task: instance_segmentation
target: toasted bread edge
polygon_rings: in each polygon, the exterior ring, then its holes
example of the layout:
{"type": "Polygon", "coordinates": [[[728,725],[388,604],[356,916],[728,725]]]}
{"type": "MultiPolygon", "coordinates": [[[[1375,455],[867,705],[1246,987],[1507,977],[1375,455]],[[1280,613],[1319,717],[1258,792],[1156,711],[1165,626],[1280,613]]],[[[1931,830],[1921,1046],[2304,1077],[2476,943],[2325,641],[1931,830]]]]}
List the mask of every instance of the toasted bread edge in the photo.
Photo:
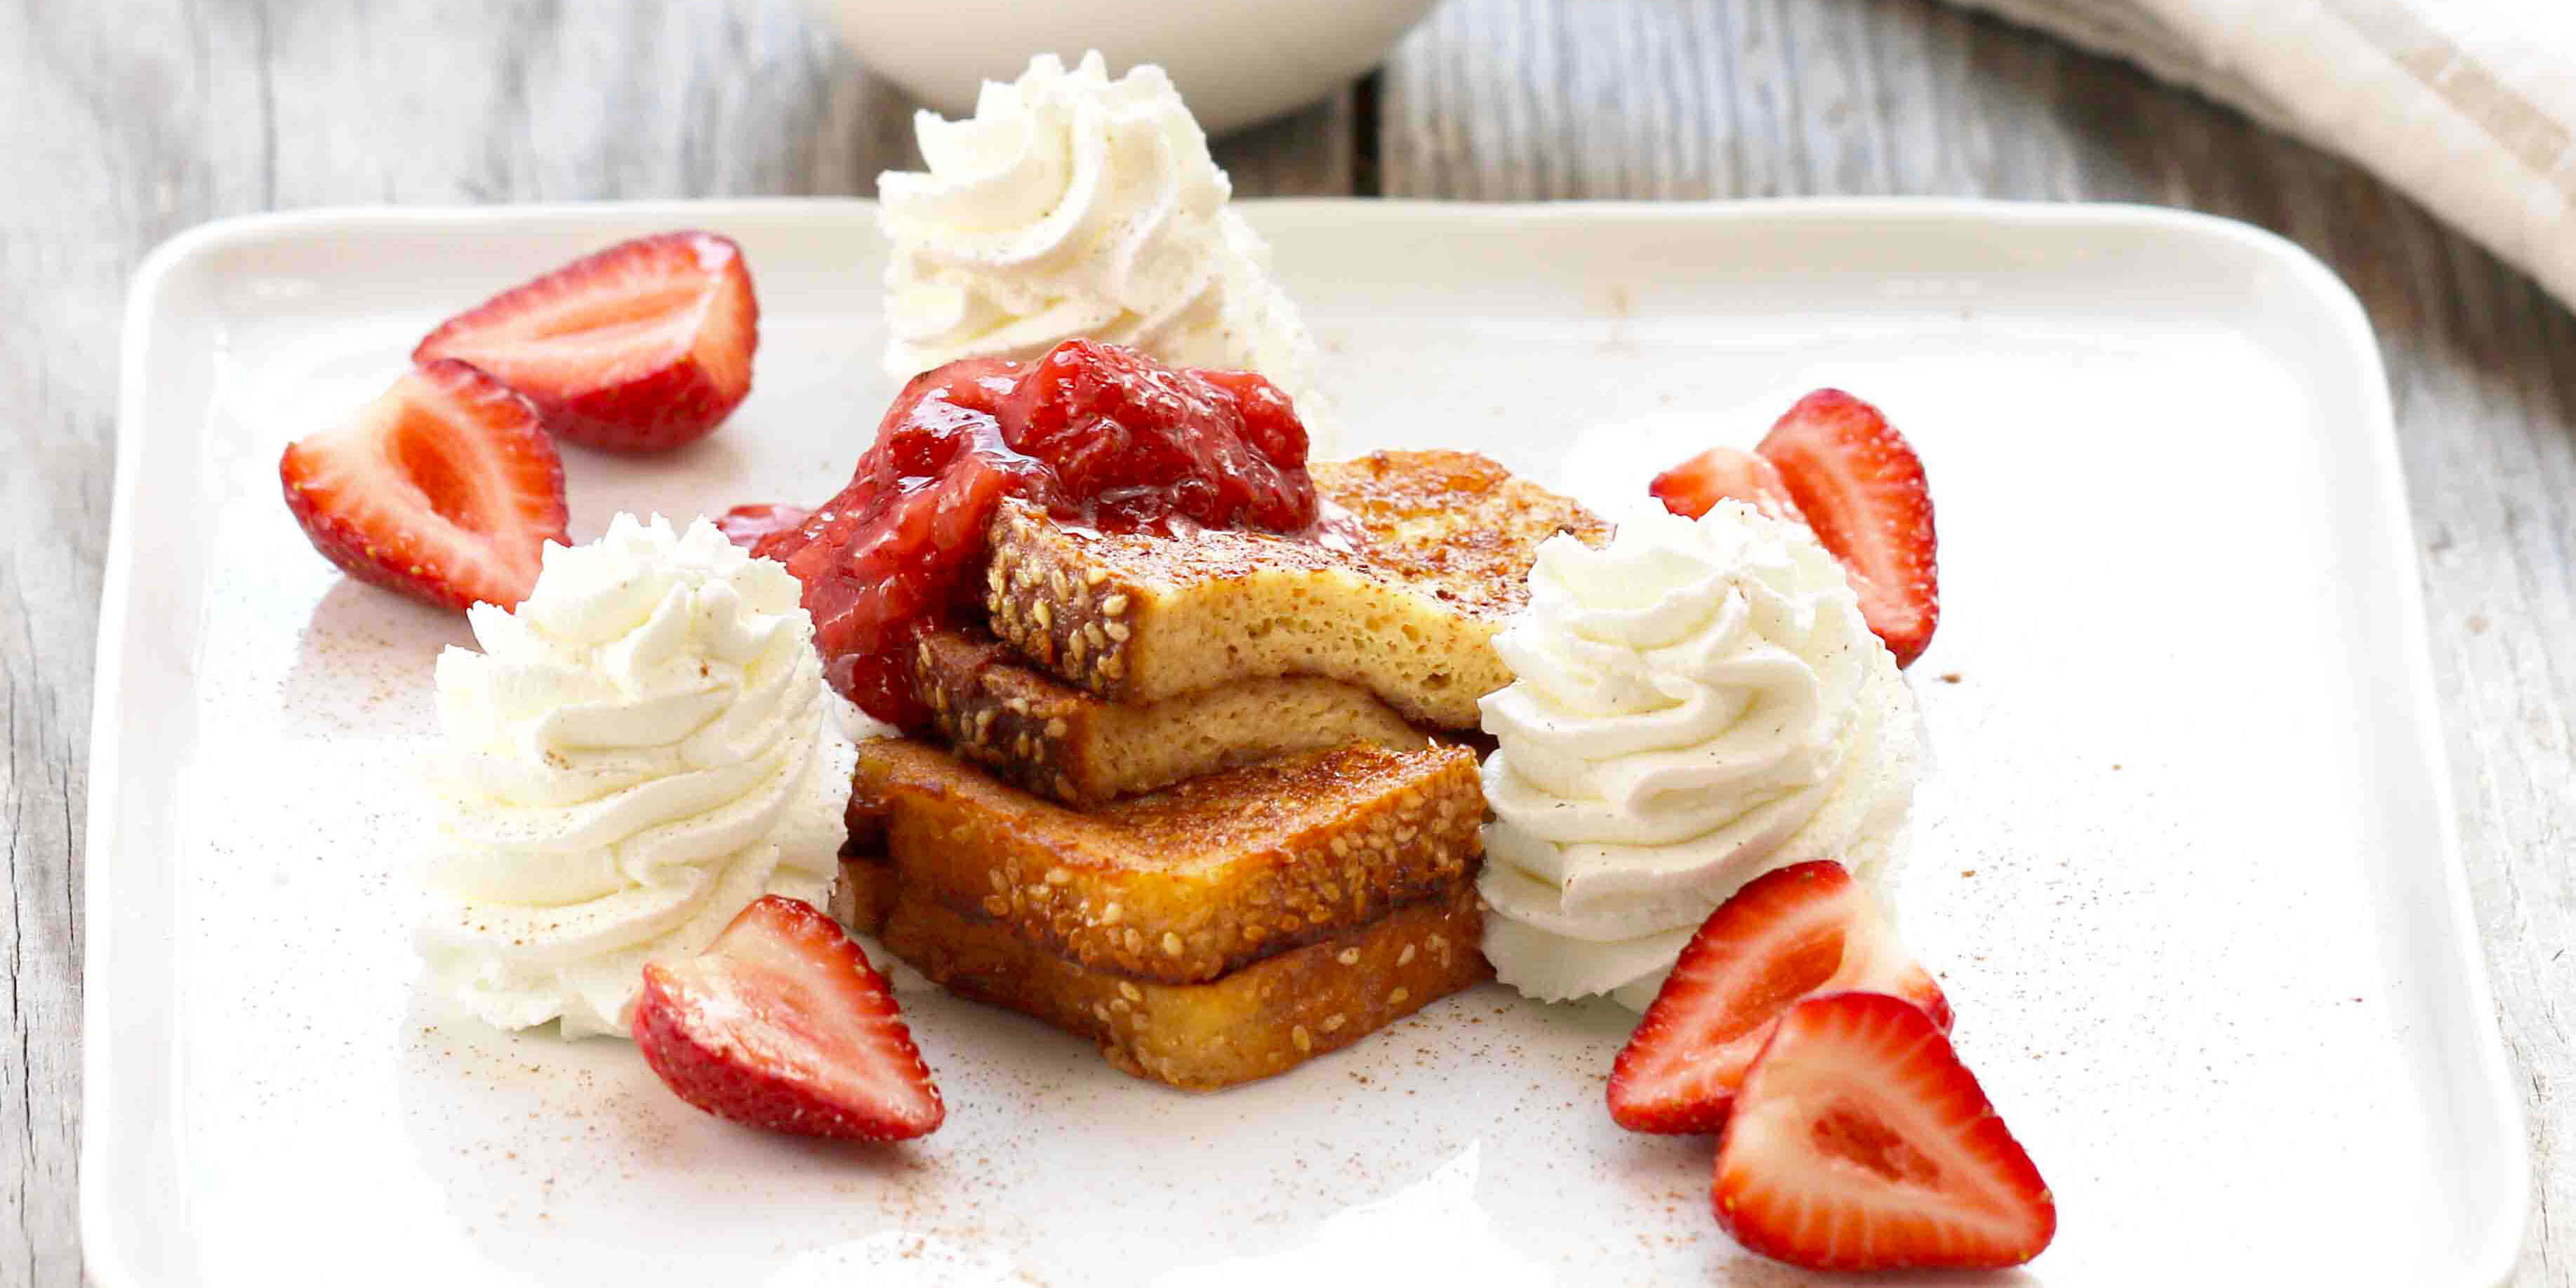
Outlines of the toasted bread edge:
{"type": "Polygon", "coordinates": [[[1395,753],[1361,744],[1276,758],[1083,814],[1021,790],[936,747],[890,738],[861,745],[852,793],[852,836],[886,855],[905,885],[960,911],[1010,921],[1034,942],[1084,965],[1172,983],[1196,983],[1331,934],[1473,874],[1481,860],[1484,807],[1474,753],[1458,746],[1395,753]],[[1277,808],[1326,807],[1276,824],[1293,832],[1229,835],[1255,807],[1277,808]],[[1144,834],[1123,820],[1150,815],[1160,820],[1144,834]]]}
{"type": "Polygon", "coordinates": [[[1037,947],[1001,921],[971,916],[904,888],[896,895],[882,932],[885,946],[931,979],[966,997],[1014,1009],[1096,1042],[1112,1065],[1128,1073],[1187,1090],[1206,1091],[1272,1076],[1341,1047],[1491,975],[1479,949],[1482,921],[1471,882],[1298,949],[1270,957],[1210,982],[1176,986],[1083,967],[1037,947]]]}

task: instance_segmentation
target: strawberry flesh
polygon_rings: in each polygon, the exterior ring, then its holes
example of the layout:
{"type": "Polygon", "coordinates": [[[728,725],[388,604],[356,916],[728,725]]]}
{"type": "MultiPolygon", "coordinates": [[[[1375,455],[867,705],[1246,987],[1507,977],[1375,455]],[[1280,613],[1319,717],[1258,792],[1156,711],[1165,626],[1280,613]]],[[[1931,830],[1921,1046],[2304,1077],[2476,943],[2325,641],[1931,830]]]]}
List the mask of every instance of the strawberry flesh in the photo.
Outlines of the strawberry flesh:
{"type": "Polygon", "coordinates": [[[649,1066],[680,1098],[707,1112],[745,1125],[800,1135],[878,1141],[918,1138],[941,1125],[945,1108],[885,982],[838,924],[809,904],[771,894],[749,905],[702,955],[686,962],[648,964],[631,1021],[632,1035],[649,1066]]]}
{"type": "Polygon", "coordinates": [[[413,369],[345,423],[292,443],[281,456],[280,476],[287,505],[317,550],[355,578],[457,611],[479,600],[514,608],[534,587],[547,541],[566,542],[567,513],[561,460],[528,399],[462,361],[438,360],[413,369]]]}
{"type": "Polygon", "coordinates": [[[914,377],[896,399],[848,485],[798,525],[760,537],[753,553],[779,561],[799,578],[829,682],[875,718],[912,730],[926,726],[931,713],[912,686],[910,655],[924,630],[983,619],[988,524],[1006,496],[1022,497],[1081,527],[1110,531],[1152,530],[1183,537],[1192,527],[1245,528],[1312,535],[1318,531],[1318,501],[1304,460],[1309,440],[1288,399],[1257,374],[1166,367],[1136,349],[1075,339],[1031,363],[989,357],[960,360],[914,377]]]}
{"type": "Polygon", "coordinates": [[[1729,446],[1716,446],[1660,474],[1650,483],[1650,493],[1674,514],[1693,519],[1701,518],[1721,500],[1741,500],[1775,517],[1794,520],[1802,517],[1777,467],[1759,455],[1729,446]]]}
{"type": "Polygon", "coordinates": [[[1606,1091],[1612,1117],[1623,1126],[1642,1132],[1685,1134],[1719,1131],[1746,1070],[1776,1027],[1780,1014],[1799,998],[1820,992],[1862,989],[1899,996],[1921,1008],[1942,1032],[1950,1027],[1951,1010],[1936,981],[1909,956],[1864,890],[1838,863],[1820,860],[1778,869],[1747,884],[1711,914],[1678,958],[1675,968],[1616,1060],[1606,1091]]]}
{"type": "Polygon", "coordinates": [[[1939,618],[1934,510],[1922,463],[1908,443],[1875,407],[1839,390],[1821,389],[1805,396],[1778,420],[1755,450],[1776,468],[1795,504],[1821,542],[1843,564],[1858,595],[1864,617],[1902,666],[1911,664],[1929,644],[1939,618]]]}
{"type": "Polygon", "coordinates": [[[1808,997],[1790,1008],[1746,1078],[1716,1160],[1711,1197],[1720,1226],[1750,1251],[1809,1269],[1849,1272],[1921,1268],[1992,1269],[2024,1264],[2052,1241],[2057,1217],[2052,1193],[1932,1017],[1908,1000],[1860,991],[1808,997]]]}
{"type": "Polygon", "coordinates": [[[550,432],[584,446],[619,452],[656,452],[692,441],[715,429],[749,393],[758,334],[758,304],[741,249],[728,238],[701,231],[677,231],[628,241],[587,256],[509,290],[440,325],[417,345],[414,359],[458,358],[480,367],[525,394],[541,409],[550,432]]]}

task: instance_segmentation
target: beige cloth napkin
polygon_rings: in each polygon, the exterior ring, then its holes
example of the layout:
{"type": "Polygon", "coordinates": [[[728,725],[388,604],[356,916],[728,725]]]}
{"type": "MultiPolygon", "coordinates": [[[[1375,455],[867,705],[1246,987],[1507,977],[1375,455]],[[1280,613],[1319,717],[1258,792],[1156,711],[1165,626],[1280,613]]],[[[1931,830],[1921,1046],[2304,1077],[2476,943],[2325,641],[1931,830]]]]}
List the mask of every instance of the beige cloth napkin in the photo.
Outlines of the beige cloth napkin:
{"type": "Polygon", "coordinates": [[[2126,60],[2360,163],[2531,275],[2564,302],[2576,305],[2576,0],[1955,0],[2061,37],[2094,52],[2126,60]]]}

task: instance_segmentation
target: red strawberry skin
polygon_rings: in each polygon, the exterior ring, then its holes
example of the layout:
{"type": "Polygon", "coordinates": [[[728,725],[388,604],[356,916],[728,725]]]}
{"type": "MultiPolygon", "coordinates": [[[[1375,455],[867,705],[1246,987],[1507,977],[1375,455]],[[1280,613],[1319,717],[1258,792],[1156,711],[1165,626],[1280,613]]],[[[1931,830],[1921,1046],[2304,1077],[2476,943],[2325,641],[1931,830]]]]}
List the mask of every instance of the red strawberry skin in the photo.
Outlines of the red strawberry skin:
{"type": "Polygon", "coordinates": [[[1755,450],[1776,467],[1792,498],[1821,543],[1843,563],[1857,592],[1864,617],[1893,653],[1899,666],[1910,665],[1929,644],[1940,618],[1934,509],[1922,463],[1913,449],[1874,406],[1839,390],[1820,389],[1805,396],[1778,420],[1755,450]]]}
{"type": "Polygon", "coordinates": [[[354,578],[460,612],[478,600],[514,608],[534,588],[546,541],[566,542],[567,513],[561,460],[528,399],[461,361],[438,360],[415,368],[345,423],[291,444],[280,457],[280,478],[288,508],[318,551],[354,578]]]}
{"type": "Polygon", "coordinates": [[[884,981],[837,923],[808,904],[772,894],[750,904],[703,955],[687,963],[648,963],[629,1027],[648,1065],[679,1098],[715,1116],[766,1130],[826,1138],[890,1141],[924,1136],[944,1122],[945,1106],[884,981]]]}
{"type": "Polygon", "coordinates": [[[1815,1270],[1853,1272],[1911,1269],[1994,1269],[2025,1264],[2051,1243],[2058,1223],[2053,1194],[1932,1017],[1906,999],[1844,991],[1807,998],[1788,1009],[1745,1081],[1717,1157],[1711,1194],[1717,1220],[1738,1243],[1761,1255],[1815,1270]]]}
{"type": "Polygon", "coordinates": [[[1672,513],[1696,520],[1723,499],[1744,501],[1773,516],[1786,519],[1802,519],[1795,502],[1777,468],[1760,455],[1731,447],[1718,445],[1658,475],[1650,482],[1649,492],[1672,513]]]}
{"type": "Polygon", "coordinates": [[[1612,1118],[1633,1131],[1674,1134],[1713,1133],[1723,1126],[1746,1070],[1769,1039],[1783,1010],[1802,997],[1819,992],[1864,989],[1899,996],[1922,1009],[1942,1032],[1951,1026],[1951,1009],[1936,980],[1905,951],[1863,887],[1836,862],[1821,860],[1784,867],[1751,881],[1711,914],[1678,958],[1673,971],[1617,1058],[1606,1091],[1612,1118]]]}
{"type": "Polygon", "coordinates": [[[758,303],[740,246],[720,235],[699,231],[676,231],[619,243],[505,292],[437,327],[414,350],[415,362],[447,357],[474,363],[525,394],[541,409],[550,432],[577,444],[613,452],[640,453],[671,449],[713,432],[749,394],[758,335],[758,303]]]}

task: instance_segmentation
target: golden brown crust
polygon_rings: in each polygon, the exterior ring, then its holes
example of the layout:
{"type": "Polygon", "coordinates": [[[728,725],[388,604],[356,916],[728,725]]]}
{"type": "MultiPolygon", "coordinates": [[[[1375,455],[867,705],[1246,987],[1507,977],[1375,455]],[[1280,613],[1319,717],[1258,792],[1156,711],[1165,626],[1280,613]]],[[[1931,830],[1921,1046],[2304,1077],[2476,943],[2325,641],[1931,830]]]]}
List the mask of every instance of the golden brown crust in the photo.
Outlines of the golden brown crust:
{"type": "Polygon", "coordinates": [[[1208,776],[1082,813],[1021,791],[937,748],[890,738],[860,744],[852,811],[866,811],[907,891],[1011,925],[1032,942],[1088,967],[1173,983],[1199,983],[1289,948],[1328,936],[1469,877],[1480,858],[1483,803],[1473,752],[1455,746],[1396,752],[1365,744],[1302,753],[1208,776]]]}
{"type": "Polygon", "coordinates": [[[1004,922],[965,913],[906,888],[897,894],[883,929],[884,945],[929,978],[965,996],[1015,1009],[1098,1043],[1111,1063],[1126,1072],[1189,1090],[1210,1090],[1270,1076],[1343,1046],[1438,999],[1489,977],[1490,970],[1478,949],[1482,922],[1471,882],[1464,882],[1298,949],[1271,956],[1208,983],[1174,985],[1085,968],[1036,947],[1004,922]]]}
{"type": "Polygon", "coordinates": [[[1024,664],[1007,645],[961,631],[935,631],[924,637],[915,649],[914,685],[932,714],[932,723],[954,751],[1022,787],[1073,806],[1093,805],[1274,756],[1364,740],[1393,749],[1423,748],[1431,740],[1363,689],[1317,676],[1255,679],[1138,705],[1111,703],[1024,664]]]}
{"type": "Polygon", "coordinates": [[[893,865],[877,855],[853,855],[845,852],[841,862],[839,876],[829,896],[829,913],[854,933],[875,935],[880,932],[897,894],[896,872],[893,865]]]}
{"type": "Polygon", "coordinates": [[[1371,538],[1363,553],[1380,573],[1421,590],[1458,611],[1492,622],[1500,622],[1527,604],[1527,578],[1539,543],[1565,532],[1595,547],[1608,541],[1611,527],[1579,503],[1515,476],[1494,460],[1471,452],[1430,450],[1374,453],[1347,461],[1316,463],[1310,468],[1321,496],[1344,509],[1371,538]]]}
{"type": "Polygon", "coordinates": [[[1541,541],[1565,531],[1597,544],[1609,529],[1575,502],[1513,477],[1492,461],[1469,452],[1389,452],[1312,467],[1321,496],[1348,512],[1364,539],[1350,548],[1256,532],[1208,530],[1184,538],[1096,532],[1064,526],[1029,502],[1006,500],[992,525],[987,607],[993,635],[1039,666],[1113,703],[1143,703],[1253,678],[1298,674],[1329,676],[1368,689],[1409,719],[1453,730],[1477,725],[1477,699],[1509,682],[1509,673],[1491,649],[1491,637],[1526,598],[1526,575],[1541,541]]]}

